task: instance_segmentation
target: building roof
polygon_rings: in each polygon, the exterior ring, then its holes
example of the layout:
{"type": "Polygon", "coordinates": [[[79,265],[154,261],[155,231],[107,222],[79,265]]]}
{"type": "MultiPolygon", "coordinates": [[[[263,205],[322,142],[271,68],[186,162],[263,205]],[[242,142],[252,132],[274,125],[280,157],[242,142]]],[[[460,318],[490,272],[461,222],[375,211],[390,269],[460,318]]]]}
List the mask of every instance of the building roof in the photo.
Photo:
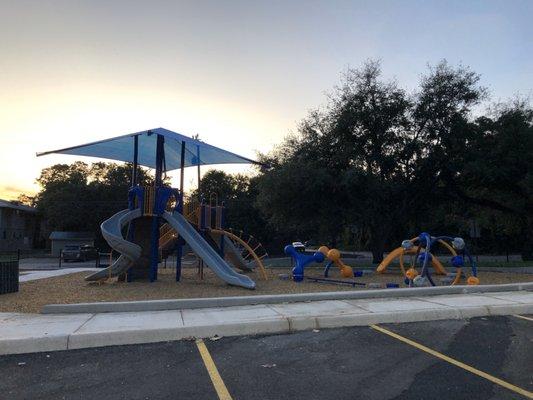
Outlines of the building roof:
{"type": "Polygon", "coordinates": [[[151,168],[156,168],[156,159],[157,135],[164,136],[164,171],[179,169],[181,165],[181,145],[185,142],[185,167],[200,165],[249,163],[260,164],[250,159],[175,132],[162,128],[156,128],[150,130],[138,132],[72,147],[38,153],[37,156],[41,156],[54,153],[94,157],[116,160],[126,162],[133,162],[134,154],[134,138],[138,137],[138,164],[151,168]]]}
{"type": "Polygon", "coordinates": [[[21,204],[17,202],[13,202],[5,200],[0,199],[0,208],[8,208],[23,211],[32,213],[36,213],[37,211],[35,208],[21,204]]]}
{"type": "Polygon", "coordinates": [[[91,232],[85,232],[63,231],[52,231],[49,237],[50,240],[94,240],[94,234],[91,232]]]}

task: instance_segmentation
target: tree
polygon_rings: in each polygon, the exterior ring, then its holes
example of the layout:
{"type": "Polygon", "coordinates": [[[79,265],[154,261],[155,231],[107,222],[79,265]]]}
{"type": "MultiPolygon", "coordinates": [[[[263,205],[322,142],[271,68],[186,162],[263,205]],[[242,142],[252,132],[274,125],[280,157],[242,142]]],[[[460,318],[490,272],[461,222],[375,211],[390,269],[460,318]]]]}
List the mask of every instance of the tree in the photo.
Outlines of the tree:
{"type": "Polygon", "coordinates": [[[227,201],[238,195],[237,186],[237,180],[242,178],[225,173],[224,171],[213,169],[204,174],[201,181],[200,194],[197,189],[191,193],[191,197],[200,198],[207,202],[211,200],[227,201]]]}
{"type": "Polygon", "coordinates": [[[471,136],[470,109],[484,98],[485,90],[479,86],[479,76],[464,67],[453,68],[443,61],[422,78],[419,91],[411,97],[393,81],[383,80],[379,62],[369,61],[361,69],[349,69],[344,75],[340,84],[330,96],[328,106],[311,112],[300,125],[297,134],[290,137],[275,151],[269,155],[272,167],[263,177],[258,203],[273,224],[283,223],[291,229],[310,236],[314,230],[317,239],[334,244],[344,226],[349,225],[356,226],[364,233],[375,262],[381,261],[386,245],[395,238],[397,226],[408,228],[415,219],[424,226],[428,221],[420,220],[420,215],[429,215],[429,210],[441,201],[439,193],[446,191],[444,177],[455,177],[463,159],[455,157],[457,150],[466,145],[471,136]]]}
{"type": "Polygon", "coordinates": [[[256,205],[256,200],[258,192],[257,184],[261,176],[255,176],[251,177],[243,174],[236,174],[232,175],[220,170],[209,170],[202,178],[200,196],[197,190],[193,191],[189,196],[194,199],[201,198],[206,202],[218,200],[219,204],[224,203],[226,207],[226,214],[225,227],[237,230],[242,230],[249,234],[251,234],[264,243],[270,249],[273,243],[277,243],[276,236],[265,220],[262,214],[256,205]]]}
{"type": "Polygon", "coordinates": [[[24,205],[32,207],[36,206],[35,205],[35,196],[31,196],[24,194],[20,194],[17,198],[17,202],[24,205]]]}
{"type": "MultiPolygon", "coordinates": [[[[42,170],[37,181],[42,188],[35,198],[35,205],[47,222],[50,229],[55,230],[89,231],[94,232],[101,243],[103,243],[99,235],[99,226],[101,222],[118,211],[127,207],[127,193],[130,186],[131,165],[99,162],[90,165],[82,162],[76,162],[72,164],[57,164],[42,170]]],[[[138,174],[139,184],[146,186],[152,184],[153,179],[144,168],[139,168],[138,174]]]]}
{"type": "Polygon", "coordinates": [[[523,260],[533,260],[533,110],[527,101],[519,99],[513,102],[498,105],[491,118],[487,117],[479,118],[476,122],[477,134],[464,153],[465,166],[456,187],[457,195],[461,199],[484,209],[489,215],[489,220],[495,218],[507,234],[515,234],[516,239],[520,244],[523,260]]]}

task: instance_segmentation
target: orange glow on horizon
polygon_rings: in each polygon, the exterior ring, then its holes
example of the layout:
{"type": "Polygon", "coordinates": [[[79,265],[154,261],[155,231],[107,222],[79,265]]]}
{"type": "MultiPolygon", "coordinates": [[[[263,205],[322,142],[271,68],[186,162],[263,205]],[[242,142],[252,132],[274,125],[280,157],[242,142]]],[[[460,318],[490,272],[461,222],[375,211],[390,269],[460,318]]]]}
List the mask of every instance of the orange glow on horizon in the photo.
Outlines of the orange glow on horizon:
{"type": "MultiPolygon", "coordinates": [[[[151,95],[148,91],[120,92],[111,88],[96,88],[92,85],[76,95],[67,90],[63,93],[46,91],[33,97],[5,100],[0,97],[0,167],[9,173],[3,174],[0,183],[0,198],[11,200],[22,194],[34,195],[39,189],[35,181],[41,169],[56,163],[71,163],[77,160],[91,163],[99,160],[94,158],[59,155],[36,157],[37,152],[52,150],[161,126],[189,136],[199,133],[201,140],[253,159],[258,151],[267,152],[286,130],[273,124],[273,116],[264,114],[250,106],[232,104],[224,100],[210,99],[193,96],[180,98],[164,92],[151,95]],[[270,135],[272,131],[281,133],[274,136],[270,135]]],[[[232,172],[248,171],[248,166],[220,167],[232,172]]],[[[186,173],[186,183],[197,176],[188,169],[186,173]]],[[[203,173],[209,169],[204,166],[203,173]]]]}

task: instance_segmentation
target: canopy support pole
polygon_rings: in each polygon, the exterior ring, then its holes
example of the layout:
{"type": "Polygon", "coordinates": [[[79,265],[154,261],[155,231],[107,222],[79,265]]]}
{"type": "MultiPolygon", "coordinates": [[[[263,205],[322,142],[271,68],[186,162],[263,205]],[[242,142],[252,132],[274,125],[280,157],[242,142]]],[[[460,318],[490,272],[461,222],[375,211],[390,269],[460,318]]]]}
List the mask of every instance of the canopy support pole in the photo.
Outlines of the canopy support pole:
{"type": "Polygon", "coordinates": [[[158,196],[158,190],[162,185],[163,162],[164,156],[164,136],[157,134],[156,160],[155,183],[154,193],[155,197],[153,213],[151,240],[150,273],[150,282],[157,280],[157,272],[159,261],[159,237],[160,217],[156,214],[157,210],[155,209],[158,196]]]}
{"type": "MultiPolygon", "coordinates": [[[[134,135],[134,148],[133,161],[131,181],[130,187],[134,187],[137,185],[138,175],[138,135],[134,135]]],[[[128,241],[132,242],[134,239],[135,221],[130,221],[128,228],[128,241]]],[[[127,276],[126,278],[127,282],[132,282],[133,276],[132,272],[132,268],[130,267],[127,272],[127,276]]]]}
{"type": "Polygon", "coordinates": [[[164,154],[164,136],[160,135],[157,135],[156,161],[155,184],[156,188],[162,185],[163,162],[164,154]]]}
{"type": "Polygon", "coordinates": [[[180,171],[180,197],[181,203],[180,208],[179,208],[181,213],[183,213],[184,183],[184,176],[185,160],[185,156],[186,142],[182,140],[181,149],[180,171]]]}
{"type": "MultiPolygon", "coordinates": [[[[179,203],[178,211],[183,215],[184,205],[184,178],[185,158],[186,142],[182,140],[181,147],[180,172],[180,178],[179,203]]],[[[176,251],[176,281],[179,282],[181,278],[182,261],[183,241],[182,237],[178,237],[176,251]]]]}
{"type": "Polygon", "coordinates": [[[132,188],[133,187],[137,185],[138,175],[138,135],[134,135],[134,149],[133,166],[131,184],[132,188]]]}
{"type": "Polygon", "coordinates": [[[201,176],[200,165],[201,167],[200,160],[200,147],[201,146],[197,145],[197,179],[198,185],[197,189],[198,193],[198,200],[200,204],[202,200],[201,191],[201,176]]]}

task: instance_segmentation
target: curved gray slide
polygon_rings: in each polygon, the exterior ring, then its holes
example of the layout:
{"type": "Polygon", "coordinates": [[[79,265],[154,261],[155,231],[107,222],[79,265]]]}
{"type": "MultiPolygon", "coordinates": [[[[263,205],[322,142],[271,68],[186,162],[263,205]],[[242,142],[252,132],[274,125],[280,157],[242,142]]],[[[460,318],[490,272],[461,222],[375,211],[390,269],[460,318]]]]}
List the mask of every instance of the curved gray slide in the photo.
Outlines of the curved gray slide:
{"type": "MultiPolygon", "coordinates": [[[[237,268],[244,271],[253,271],[253,267],[255,267],[255,262],[250,263],[245,260],[241,252],[234,244],[226,235],[222,235],[224,241],[225,259],[229,261],[237,268]]],[[[211,237],[215,242],[218,246],[220,242],[221,235],[217,233],[209,232],[211,237]]]]}
{"type": "Polygon", "coordinates": [[[232,269],[195,229],[181,214],[177,213],[173,214],[166,212],[163,215],[163,217],[189,245],[192,249],[207,265],[217,276],[232,285],[251,289],[255,289],[255,282],[247,276],[239,274],[232,269]]]}
{"type": "Polygon", "coordinates": [[[142,250],[140,246],[125,239],[122,234],[122,228],[131,221],[136,218],[141,217],[141,209],[132,210],[126,209],[117,213],[101,224],[101,229],[103,237],[113,249],[121,254],[120,256],[112,265],[85,278],[89,282],[116,276],[126,272],[131,266],[141,255],[142,250]]]}
{"type": "Polygon", "coordinates": [[[245,260],[241,252],[228,237],[224,235],[224,247],[227,255],[231,262],[235,264],[238,268],[244,271],[253,271],[252,265],[255,266],[255,262],[250,263],[245,260]]]}

